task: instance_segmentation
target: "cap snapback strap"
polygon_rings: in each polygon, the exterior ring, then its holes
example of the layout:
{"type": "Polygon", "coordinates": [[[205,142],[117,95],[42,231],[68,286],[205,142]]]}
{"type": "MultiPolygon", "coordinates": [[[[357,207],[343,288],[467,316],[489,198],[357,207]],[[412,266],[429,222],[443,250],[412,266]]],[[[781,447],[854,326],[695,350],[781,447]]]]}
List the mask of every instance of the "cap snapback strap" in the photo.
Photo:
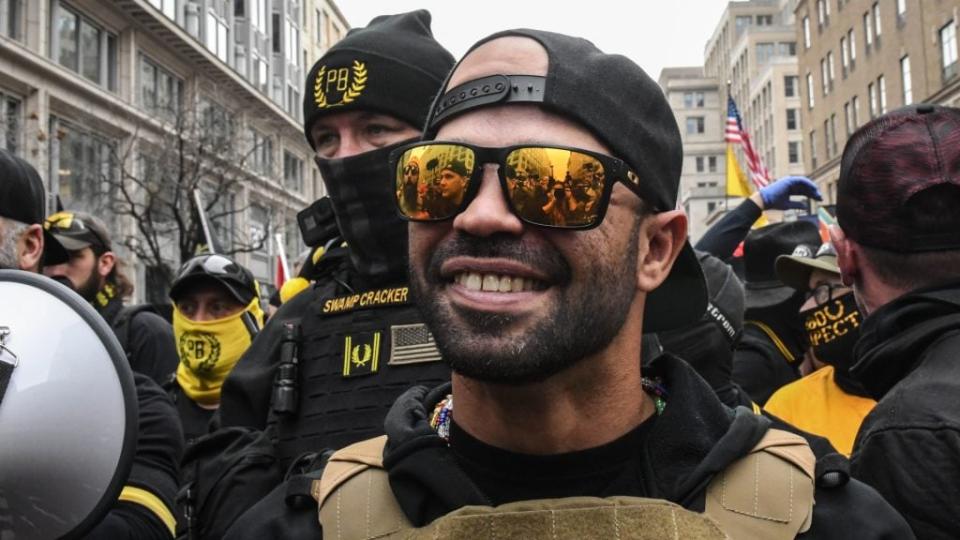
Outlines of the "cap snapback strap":
{"type": "Polygon", "coordinates": [[[546,85],[546,77],[530,75],[493,75],[466,82],[446,92],[437,103],[434,109],[429,128],[434,129],[440,123],[447,118],[473,108],[500,103],[522,102],[539,103],[544,102],[544,97],[546,85]]]}

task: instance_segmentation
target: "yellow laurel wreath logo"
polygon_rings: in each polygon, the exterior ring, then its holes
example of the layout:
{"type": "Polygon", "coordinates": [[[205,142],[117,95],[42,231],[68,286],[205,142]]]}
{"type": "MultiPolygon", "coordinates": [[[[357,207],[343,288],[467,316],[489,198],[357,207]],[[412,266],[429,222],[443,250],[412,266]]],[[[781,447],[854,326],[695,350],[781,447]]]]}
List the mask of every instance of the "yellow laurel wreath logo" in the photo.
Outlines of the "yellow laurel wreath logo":
{"type": "Polygon", "coordinates": [[[322,66],[317,73],[314,86],[314,97],[316,105],[321,109],[345,105],[355,101],[362,93],[366,87],[368,74],[365,63],[355,60],[349,71],[349,83],[343,75],[349,70],[345,68],[327,70],[327,66],[322,66]],[[333,103],[329,102],[326,91],[333,84],[336,89],[343,91],[340,101],[333,103]]]}

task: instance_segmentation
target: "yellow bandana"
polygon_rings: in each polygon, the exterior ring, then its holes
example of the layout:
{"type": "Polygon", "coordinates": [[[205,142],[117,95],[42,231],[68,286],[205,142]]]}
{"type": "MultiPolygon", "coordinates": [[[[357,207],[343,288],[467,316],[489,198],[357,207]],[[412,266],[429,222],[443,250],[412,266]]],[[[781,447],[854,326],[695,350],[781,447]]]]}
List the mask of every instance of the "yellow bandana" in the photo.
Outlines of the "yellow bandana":
{"type": "Polygon", "coordinates": [[[258,329],[263,326],[263,314],[259,304],[259,298],[254,298],[244,311],[222,319],[199,322],[188,319],[174,305],[173,314],[173,327],[180,363],[177,370],[177,380],[186,395],[200,405],[217,405],[220,400],[220,391],[223,381],[252,342],[252,335],[244,319],[252,316],[258,329]]]}

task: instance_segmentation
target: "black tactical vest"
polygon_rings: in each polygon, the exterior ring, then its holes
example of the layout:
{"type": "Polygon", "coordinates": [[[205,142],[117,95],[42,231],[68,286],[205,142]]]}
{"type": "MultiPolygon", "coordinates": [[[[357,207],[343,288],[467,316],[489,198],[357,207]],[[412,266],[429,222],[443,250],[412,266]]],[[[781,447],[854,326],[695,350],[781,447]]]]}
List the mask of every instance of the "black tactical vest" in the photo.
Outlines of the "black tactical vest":
{"type": "MultiPolygon", "coordinates": [[[[288,400],[297,403],[292,411],[277,411],[276,398],[271,422],[276,425],[278,458],[284,468],[302,454],[340,448],[384,433],[384,418],[395,400],[402,392],[414,385],[435,386],[450,379],[450,370],[440,358],[432,337],[411,301],[407,284],[351,292],[331,280],[301,294],[313,294],[314,298],[300,322],[297,372],[296,397],[288,400]]],[[[283,368],[282,359],[278,377],[283,368]]]]}

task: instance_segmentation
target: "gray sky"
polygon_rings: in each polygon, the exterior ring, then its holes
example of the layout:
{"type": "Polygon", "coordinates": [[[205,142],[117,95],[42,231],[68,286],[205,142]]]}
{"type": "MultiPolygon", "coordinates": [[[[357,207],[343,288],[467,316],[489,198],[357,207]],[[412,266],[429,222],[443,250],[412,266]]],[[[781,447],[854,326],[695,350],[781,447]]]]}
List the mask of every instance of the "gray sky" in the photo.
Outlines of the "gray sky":
{"type": "Polygon", "coordinates": [[[640,65],[652,78],[657,79],[663,66],[702,65],[704,47],[727,4],[727,0],[587,0],[579,2],[538,2],[518,0],[335,0],[351,26],[364,26],[376,15],[426,8],[432,13],[434,37],[459,59],[473,43],[494,32],[510,28],[527,27],[559,32],[589,39],[605,52],[624,54],[640,65]]]}

